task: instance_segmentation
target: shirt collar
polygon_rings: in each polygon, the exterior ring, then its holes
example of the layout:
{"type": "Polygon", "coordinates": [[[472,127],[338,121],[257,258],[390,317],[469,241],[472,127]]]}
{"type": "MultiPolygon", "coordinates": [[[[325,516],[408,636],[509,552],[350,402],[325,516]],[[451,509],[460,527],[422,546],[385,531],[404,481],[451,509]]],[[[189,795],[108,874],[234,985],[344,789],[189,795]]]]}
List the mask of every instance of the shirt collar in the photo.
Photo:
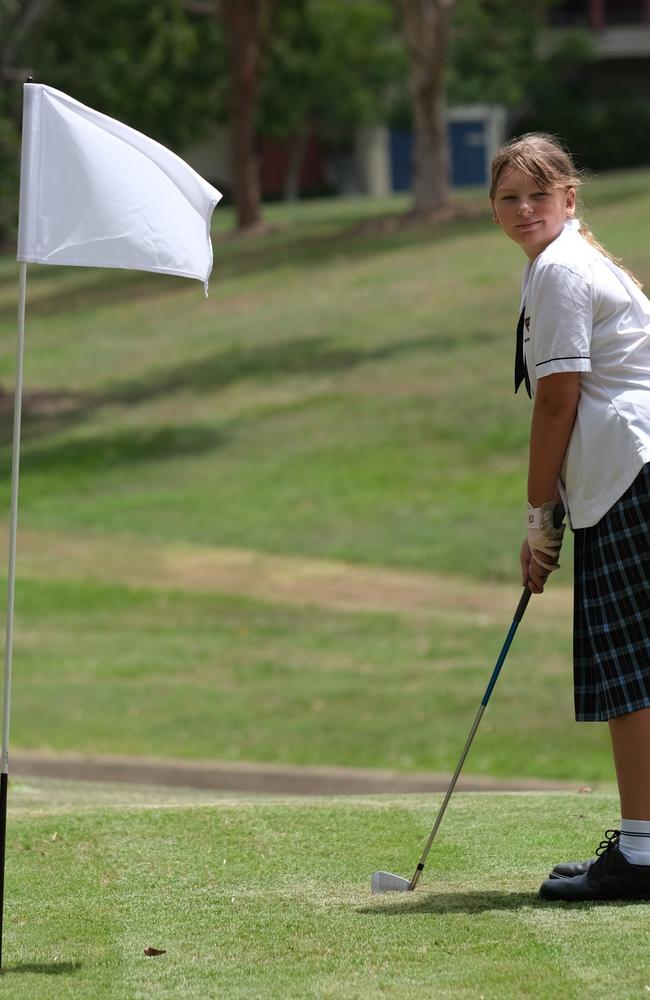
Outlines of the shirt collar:
{"type": "MultiPolygon", "coordinates": [[[[562,230],[549,246],[551,246],[559,239],[571,232],[578,233],[581,226],[581,221],[577,218],[567,218],[564,223],[562,230]]],[[[522,306],[525,300],[526,289],[529,277],[532,269],[545,251],[532,263],[528,261],[525,266],[522,282],[521,302],[522,306]]]]}

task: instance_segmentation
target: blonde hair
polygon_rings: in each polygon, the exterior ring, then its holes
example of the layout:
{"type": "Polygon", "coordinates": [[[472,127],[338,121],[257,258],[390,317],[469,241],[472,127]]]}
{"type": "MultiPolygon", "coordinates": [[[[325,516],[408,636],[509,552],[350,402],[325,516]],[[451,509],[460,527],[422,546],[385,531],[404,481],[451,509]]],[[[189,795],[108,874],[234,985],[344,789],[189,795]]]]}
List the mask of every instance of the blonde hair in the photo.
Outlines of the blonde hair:
{"type": "MultiPolygon", "coordinates": [[[[546,133],[528,133],[508,141],[499,149],[492,162],[490,200],[494,202],[498,186],[505,173],[512,169],[518,169],[532,177],[542,190],[563,189],[561,190],[575,189],[577,194],[585,179],[585,173],[576,167],[570,153],[558,138],[546,133]]],[[[642,287],[637,278],[623,266],[620,260],[609,253],[598,241],[582,219],[578,219],[580,224],[579,233],[588,243],[627,273],[638,286],[642,287]]]]}

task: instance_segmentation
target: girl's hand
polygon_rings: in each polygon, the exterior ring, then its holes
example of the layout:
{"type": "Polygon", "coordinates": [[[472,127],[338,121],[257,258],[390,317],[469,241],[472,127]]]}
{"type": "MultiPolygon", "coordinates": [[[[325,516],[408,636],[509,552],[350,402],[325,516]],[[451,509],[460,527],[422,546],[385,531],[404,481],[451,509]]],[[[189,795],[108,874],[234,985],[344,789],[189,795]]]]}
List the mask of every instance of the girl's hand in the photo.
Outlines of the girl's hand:
{"type": "MultiPolygon", "coordinates": [[[[539,594],[543,592],[545,583],[552,570],[544,567],[535,559],[529,543],[527,536],[522,543],[520,555],[520,560],[522,576],[522,585],[527,587],[533,594],[539,594]]],[[[548,556],[539,554],[541,558],[548,564],[548,556]]]]}

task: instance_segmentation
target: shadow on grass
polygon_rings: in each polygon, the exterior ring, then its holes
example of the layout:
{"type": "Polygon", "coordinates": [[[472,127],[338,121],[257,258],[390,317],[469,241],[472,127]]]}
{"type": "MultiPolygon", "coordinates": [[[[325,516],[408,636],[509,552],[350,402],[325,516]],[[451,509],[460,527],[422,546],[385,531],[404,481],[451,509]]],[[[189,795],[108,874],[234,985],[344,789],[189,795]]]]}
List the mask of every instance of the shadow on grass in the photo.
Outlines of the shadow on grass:
{"type": "Polygon", "coordinates": [[[433,893],[409,895],[405,898],[386,899],[377,905],[362,907],[358,912],[371,915],[392,916],[425,913],[453,913],[457,912],[472,913],[490,910],[511,910],[539,905],[543,902],[534,894],[523,892],[509,892],[483,891],[470,893],[433,893]]]}
{"type": "Polygon", "coordinates": [[[247,276],[264,271],[269,272],[291,266],[302,269],[324,264],[333,259],[361,260],[410,246],[435,244],[453,238],[489,230],[490,215],[487,207],[471,211],[457,217],[431,223],[424,221],[406,225],[400,223],[407,218],[407,213],[392,213],[388,216],[372,218],[337,228],[333,231],[300,236],[288,229],[284,241],[281,233],[262,237],[249,247],[241,242],[232,244],[235,250],[220,261],[216,258],[215,276],[227,278],[247,276]],[[382,217],[387,224],[385,230],[381,230],[382,217]],[[372,231],[373,220],[378,226],[377,231],[372,231]]]}
{"type": "Polygon", "coordinates": [[[42,475],[47,472],[85,474],[108,470],[120,466],[167,460],[175,457],[202,454],[222,446],[227,438],[222,431],[199,425],[182,425],[149,429],[135,428],[104,435],[97,435],[77,440],[67,440],[49,447],[30,446],[24,449],[21,463],[23,473],[36,472],[42,475]]]}
{"type": "MultiPolygon", "coordinates": [[[[476,339],[476,333],[470,327],[465,333],[439,332],[397,340],[364,350],[343,345],[330,337],[298,338],[275,344],[228,348],[186,363],[157,369],[140,377],[116,382],[104,392],[74,396],[64,390],[34,393],[24,398],[23,437],[26,442],[46,437],[85,422],[103,407],[114,405],[128,406],[158,399],[178,392],[211,393],[247,379],[271,381],[280,377],[344,373],[365,365],[389,361],[404,355],[419,353],[430,354],[432,366],[437,356],[464,349],[476,339]]],[[[23,468],[82,464],[96,469],[127,463],[209,450],[223,444],[223,431],[197,426],[123,430],[111,435],[64,442],[53,448],[29,447],[24,453],[23,468]]],[[[11,442],[13,399],[6,395],[2,411],[8,418],[0,424],[0,444],[11,442]]],[[[482,341],[499,337],[482,333],[482,341]]]]}
{"type": "MultiPolygon", "coordinates": [[[[66,279],[62,276],[60,287],[51,292],[38,294],[39,284],[46,280],[52,280],[52,267],[32,265],[28,271],[27,286],[27,316],[54,315],[83,308],[126,303],[153,296],[157,298],[178,293],[188,287],[188,280],[177,276],[118,269],[92,269],[92,276],[88,277],[88,269],[74,269],[76,273],[66,279]]],[[[0,307],[0,321],[14,321],[18,298],[17,275],[9,281],[3,281],[6,287],[16,282],[16,301],[0,307]]],[[[55,268],[69,273],[70,268],[55,268]]]]}
{"type": "Polygon", "coordinates": [[[410,895],[406,898],[387,899],[377,905],[367,906],[358,909],[357,913],[379,916],[400,916],[417,914],[476,913],[497,910],[515,910],[525,908],[563,908],[567,913],[576,910],[582,911],[605,905],[620,907],[639,904],[639,900],[620,900],[586,901],[568,905],[561,901],[552,901],[541,899],[536,892],[514,892],[480,891],[479,892],[433,893],[410,895]]]}
{"type": "Polygon", "coordinates": [[[40,963],[19,963],[2,966],[1,975],[14,974],[22,974],[27,973],[45,975],[71,974],[77,972],[82,967],[82,963],[78,961],[72,961],[68,962],[40,963]]]}
{"type": "Polygon", "coordinates": [[[279,376],[331,374],[352,370],[362,365],[390,360],[405,354],[430,351],[433,366],[436,355],[464,349],[476,339],[476,334],[470,329],[464,334],[445,332],[396,340],[367,350],[345,346],[330,337],[298,338],[270,345],[257,345],[249,347],[233,347],[187,363],[153,372],[143,377],[117,383],[104,398],[112,403],[130,403],[153,399],[184,389],[206,392],[222,389],[241,380],[261,378],[269,380],[279,376]]]}
{"type": "MultiPolygon", "coordinates": [[[[213,287],[220,280],[242,277],[289,267],[303,269],[323,264],[332,259],[343,258],[357,261],[408,246],[437,243],[457,236],[470,234],[487,229],[490,221],[488,208],[481,206],[465,208],[458,217],[433,223],[398,224],[406,212],[375,217],[376,222],[395,220],[395,229],[382,232],[366,231],[373,218],[364,219],[362,223],[324,222],[322,232],[314,232],[314,224],[299,226],[276,227],[269,235],[223,240],[214,235],[215,262],[212,278],[213,287]]],[[[30,315],[52,315],[89,306],[95,307],[130,301],[150,295],[168,295],[188,286],[187,279],[169,280],[174,276],[118,269],[96,269],[96,277],[89,278],[85,272],[78,282],[63,281],[59,290],[38,295],[38,283],[51,276],[52,267],[42,266],[30,267],[28,275],[28,311],[30,315]],[[30,298],[29,288],[36,292],[30,298]]],[[[13,302],[0,308],[0,322],[15,319],[16,307],[13,302]]],[[[17,282],[17,275],[3,278],[5,285],[17,282]]],[[[60,270],[69,277],[70,267],[60,270]]]]}

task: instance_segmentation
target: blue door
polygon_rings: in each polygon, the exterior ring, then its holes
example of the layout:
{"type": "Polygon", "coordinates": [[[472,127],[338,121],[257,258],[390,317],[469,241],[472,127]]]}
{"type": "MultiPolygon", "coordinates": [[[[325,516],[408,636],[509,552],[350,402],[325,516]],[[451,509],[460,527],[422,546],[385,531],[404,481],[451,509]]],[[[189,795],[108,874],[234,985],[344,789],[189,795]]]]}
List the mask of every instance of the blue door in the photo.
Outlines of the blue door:
{"type": "MultiPolygon", "coordinates": [[[[487,178],[486,125],[482,120],[453,122],[449,123],[448,130],[451,164],[451,182],[454,187],[486,184],[487,178]]],[[[390,151],[391,183],[393,191],[407,191],[411,189],[413,136],[411,130],[401,129],[390,129],[390,151]]]]}
{"type": "Polygon", "coordinates": [[[402,192],[410,190],[411,186],[413,137],[411,130],[401,129],[390,129],[390,156],[391,178],[391,189],[396,192],[402,192]]]}
{"type": "Polygon", "coordinates": [[[487,177],[486,134],[485,123],[479,120],[451,122],[448,127],[450,143],[450,151],[453,167],[452,175],[454,187],[485,184],[487,177]]]}

